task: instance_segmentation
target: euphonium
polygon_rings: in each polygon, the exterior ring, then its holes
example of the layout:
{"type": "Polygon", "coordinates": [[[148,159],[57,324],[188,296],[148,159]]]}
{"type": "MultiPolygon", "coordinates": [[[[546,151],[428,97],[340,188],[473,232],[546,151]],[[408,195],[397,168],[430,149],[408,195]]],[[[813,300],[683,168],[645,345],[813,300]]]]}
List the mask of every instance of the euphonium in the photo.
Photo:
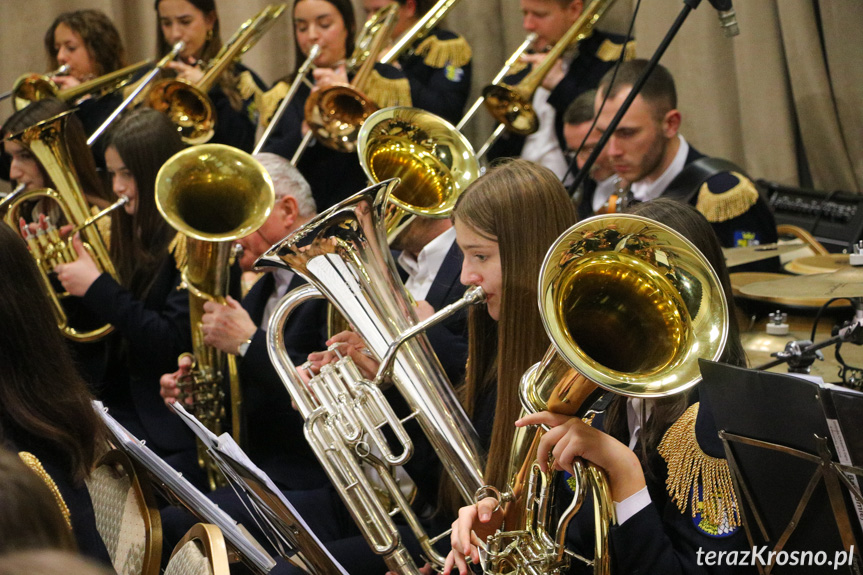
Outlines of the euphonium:
{"type": "MultiPolygon", "coordinates": [[[[398,573],[419,573],[400,540],[398,530],[360,467],[363,462],[378,471],[396,505],[416,535],[431,563],[443,564],[392,475],[392,468],[402,464],[411,457],[413,445],[401,423],[415,418],[467,502],[482,483],[483,454],[479,441],[424,333],[419,332],[430,320],[419,323],[395,268],[381,221],[385,204],[396,183],[395,179],[372,186],[336,205],[275,246],[259,259],[257,265],[291,269],[311,283],[287,295],[272,316],[268,330],[268,351],[277,370],[306,423],[303,431],[372,549],[384,557],[389,569],[398,573]],[[288,316],[298,303],[322,294],[339,309],[382,365],[374,382],[363,379],[349,356],[325,367],[308,385],[301,380],[285,349],[282,332],[288,316]],[[390,369],[392,380],[412,412],[401,422],[386,401],[378,385],[390,369]],[[394,450],[382,433],[387,426],[399,440],[394,450]]],[[[471,289],[462,300],[437,313],[432,322],[482,299],[481,291],[471,289]]]]}
{"type": "Polygon", "coordinates": [[[398,177],[402,182],[390,197],[385,226],[388,237],[394,237],[405,225],[405,213],[423,217],[442,218],[450,215],[458,197],[470,183],[479,176],[479,166],[470,144],[464,136],[447,121],[429,112],[410,107],[392,107],[375,112],[363,125],[358,136],[357,147],[360,163],[371,182],[379,182],[398,177]]]}
{"type": "MultiPolygon", "coordinates": [[[[194,398],[193,414],[213,433],[220,434],[224,416],[223,385],[229,383],[232,412],[232,433],[239,444],[241,427],[241,399],[235,357],[205,344],[201,326],[204,302],[211,301],[223,304],[228,291],[229,263],[233,242],[257,230],[270,214],[274,201],[274,189],[266,170],[251,156],[233,147],[217,144],[207,144],[189,148],[174,155],[163,165],[157,176],[155,191],[157,208],[170,225],[185,236],[185,262],[181,262],[183,283],[189,292],[194,360],[195,364],[191,373],[181,384],[181,393],[194,398]]],[[[204,462],[203,453],[199,453],[199,464],[204,462]]],[[[216,475],[209,473],[212,482],[216,475]]]]}
{"type": "Polygon", "coordinates": [[[214,58],[208,63],[204,75],[196,85],[181,79],[162,80],[152,87],[148,96],[148,106],[166,114],[177,127],[184,141],[190,144],[198,144],[206,142],[213,136],[215,123],[215,111],[207,94],[221,75],[236,59],[253,46],[283,12],[287,6],[283,4],[276,4],[265,7],[253,18],[243,23],[237,31],[214,58]]]}
{"type": "Polygon", "coordinates": [[[67,111],[33,125],[16,134],[7,136],[7,140],[18,143],[30,149],[54,184],[55,189],[37,189],[22,191],[7,198],[0,206],[6,209],[3,220],[14,229],[18,230],[20,206],[24,202],[47,197],[59,206],[68,223],[75,227],[65,240],[61,239],[56,229],[52,227],[46,232],[42,230],[35,236],[25,237],[42,276],[49,296],[53,304],[52,309],[58,326],[66,337],[78,341],[93,341],[109,333],[114,328],[108,324],[92,329],[80,329],[70,324],[61,302],[69,294],[55,290],[51,277],[55,265],[72,261],[77,258],[71,244],[75,232],[80,231],[84,247],[91,255],[100,271],[109,273],[116,278],[116,272],[100,233],[92,224],[100,217],[121,206],[126,200],[122,199],[95,216],[91,216],[89,207],[75,171],[64,136],[67,118],[71,111],[67,111]]]}
{"type": "Polygon", "coordinates": [[[482,90],[488,110],[497,121],[504,124],[509,131],[522,135],[530,135],[538,130],[538,119],[531,102],[535,91],[563,53],[574,43],[590,36],[595,25],[614,0],[595,0],[585,6],[581,15],[547,54],[543,62],[538,65],[516,86],[509,86],[497,84],[487,86],[482,90]]]}
{"type": "MultiPolygon", "coordinates": [[[[687,390],[700,380],[698,358],[718,359],[724,349],[728,328],[728,309],[721,283],[706,258],[682,235],[653,220],[633,215],[610,215],[593,217],[570,228],[550,247],[540,272],[538,293],[541,316],[552,345],[543,360],[527,371],[519,384],[523,415],[544,410],[581,417],[591,404],[586,400],[597,384],[606,390],[631,397],[658,398],[687,390]]],[[[490,538],[485,551],[486,573],[557,574],[566,570],[570,559],[563,545],[567,526],[581,505],[588,489],[593,492],[597,529],[594,571],[608,574],[607,531],[613,520],[613,507],[604,472],[592,464],[576,459],[574,497],[565,509],[557,509],[553,501],[556,471],[542,472],[536,459],[536,445],[546,430],[534,427],[518,429],[510,456],[510,482],[502,497],[505,521],[500,531],[490,538]]],[[[499,493],[488,487],[478,494],[499,493]]]]}

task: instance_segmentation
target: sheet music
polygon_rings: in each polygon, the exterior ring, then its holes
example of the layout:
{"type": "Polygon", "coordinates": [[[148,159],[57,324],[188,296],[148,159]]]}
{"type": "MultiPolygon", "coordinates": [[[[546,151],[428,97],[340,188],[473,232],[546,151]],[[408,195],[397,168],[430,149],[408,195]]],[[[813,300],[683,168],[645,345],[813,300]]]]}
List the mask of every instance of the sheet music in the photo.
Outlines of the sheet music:
{"type": "Polygon", "coordinates": [[[243,533],[235,521],[210,500],[178,472],[172,468],[134,436],[112,417],[108,413],[101,402],[93,401],[95,408],[117,441],[120,448],[165,484],[172,493],[206,522],[214,524],[221,529],[225,539],[263,572],[268,572],[277,564],[257,543],[250,540],[248,535],[243,533]]]}
{"type": "MultiPolygon", "coordinates": [[[[229,480],[244,482],[242,478],[232,467],[237,466],[262,483],[280,502],[290,513],[294,519],[308,535],[316,546],[327,556],[343,575],[349,574],[330,553],[286,497],[265,472],[258,467],[227,432],[217,437],[179,403],[174,403],[172,408],[203,442],[208,447],[217,455],[213,458],[229,480]]],[[[292,551],[301,553],[303,549],[295,549],[292,551]]],[[[246,491],[250,498],[254,493],[246,491]]]]}
{"type": "MultiPolygon", "coordinates": [[[[841,464],[854,467],[855,463],[852,459],[850,452],[838,419],[836,418],[827,417],[827,424],[831,434],[836,452],[836,457],[841,464]]],[[[842,394],[863,396],[863,393],[856,390],[832,384],[824,383],[822,387],[832,392],[837,392],[842,394]]],[[[850,497],[861,527],[863,530],[863,502],[859,501],[856,497],[850,497]]],[[[844,472],[844,474],[851,484],[859,490],[860,486],[859,480],[856,474],[849,472],[844,472]]]]}

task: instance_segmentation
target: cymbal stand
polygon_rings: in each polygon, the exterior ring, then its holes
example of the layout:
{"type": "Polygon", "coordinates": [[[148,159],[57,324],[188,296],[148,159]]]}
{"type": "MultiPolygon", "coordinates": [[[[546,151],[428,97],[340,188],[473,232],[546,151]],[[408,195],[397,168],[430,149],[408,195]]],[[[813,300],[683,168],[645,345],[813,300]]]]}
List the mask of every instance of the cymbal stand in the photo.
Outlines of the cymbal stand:
{"type": "Polygon", "coordinates": [[[855,314],[853,319],[847,322],[835,332],[833,336],[819,343],[814,343],[809,340],[792,341],[786,344],[785,350],[771,354],[778,359],[756,366],[755,370],[765,370],[787,362],[789,366],[789,372],[808,374],[811,366],[817,358],[823,361],[823,355],[819,350],[837,344],[847,342],[857,345],[863,345],[863,298],[850,298],[855,309],[855,314]]]}

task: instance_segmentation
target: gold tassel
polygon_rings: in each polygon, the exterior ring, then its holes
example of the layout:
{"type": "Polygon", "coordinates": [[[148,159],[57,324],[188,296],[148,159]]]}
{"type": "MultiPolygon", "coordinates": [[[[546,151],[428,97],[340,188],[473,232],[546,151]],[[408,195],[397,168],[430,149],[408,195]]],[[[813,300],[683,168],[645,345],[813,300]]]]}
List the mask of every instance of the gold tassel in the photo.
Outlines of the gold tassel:
{"type": "Polygon", "coordinates": [[[471,48],[465,39],[461,37],[446,40],[442,40],[433,35],[422,41],[415,51],[416,54],[424,56],[424,63],[431,67],[439,69],[449,65],[459,68],[464,66],[471,61],[472,53],[471,48]]]}
{"type": "Polygon", "coordinates": [[[714,458],[704,453],[698,444],[695,427],[699,404],[695,403],[668,429],[657,449],[668,465],[667,491],[681,512],[685,513],[687,505],[691,507],[691,514],[694,519],[700,511],[702,522],[701,528],[709,532],[713,530],[718,531],[713,535],[731,531],[741,525],[737,502],[729,467],[725,459],[714,458]]]}
{"type": "Polygon", "coordinates": [[[374,69],[370,75],[366,88],[365,95],[380,108],[384,108],[394,106],[411,106],[412,104],[409,81],[405,78],[389,79],[382,76],[374,69]]]}
{"type": "Polygon", "coordinates": [[[703,184],[698,194],[695,208],[704,215],[708,221],[713,223],[726,221],[744,214],[757,202],[759,194],[753,183],[747,177],[735,172],[731,172],[740,182],[731,189],[725,192],[717,194],[711,192],[707,184],[703,184]]]}
{"type": "Polygon", "coordinates": [[[259,119],[260,123],[264,128],[268,125],[283,98],[287,95],[290,86],[285,82],[279,82],[272,88],[265,92],[258,92],[255,96],[255,104],[259,113],[259,119]]]}
{"type": "Polygon", "coordinates": [[[250,98],[255,97],[256,100],[263,92],[254,79],[251,73],[247,70],[240,74],[237,87],[238,92],[244,100],[248,100],[250,98]]]}
{"type": "Polygon", "coordinates": [[[25,464],[42,479],[51,492],[69,529],[72,529],[70,510],[64,500],[56,484],[44,468],[38,458],[31,453],[22,451],[18,455],[25,464]]]}
{"type": "Polygon", "coordinates": [[[168,247],[168,252],[172,254],[175,260],[176,268],[181,271],[185,269],[188,257],[187,244],[187,237],[181,233],[177,233],[173,240],[171,242],[168,247]]]}
{"type": "MultiPolygon", "coordinates": [[[[609,39],[605,39],[597,50],[596,55],[599,60],[607,62],[615,61],[619,59],[624,45],[616,43],[609,39]]],[[[626,46],[624,58],[627,61],[636,58],[636,50],[635,41],[630,41],[625,44],[626,46]]]]}

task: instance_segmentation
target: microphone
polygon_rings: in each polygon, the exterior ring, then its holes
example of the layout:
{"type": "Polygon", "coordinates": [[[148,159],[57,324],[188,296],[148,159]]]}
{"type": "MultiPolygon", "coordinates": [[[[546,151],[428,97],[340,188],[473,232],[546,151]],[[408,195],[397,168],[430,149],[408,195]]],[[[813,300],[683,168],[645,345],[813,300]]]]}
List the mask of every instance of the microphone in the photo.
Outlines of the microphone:
{"type": "Polygon", "coordinates": [[[720,24],[724,31],[726,37],[732,37],[740,34],[737,20],[736,13],[732,5],[732,0],[709,0],[710,4],[717,10],[720,24]]]}

